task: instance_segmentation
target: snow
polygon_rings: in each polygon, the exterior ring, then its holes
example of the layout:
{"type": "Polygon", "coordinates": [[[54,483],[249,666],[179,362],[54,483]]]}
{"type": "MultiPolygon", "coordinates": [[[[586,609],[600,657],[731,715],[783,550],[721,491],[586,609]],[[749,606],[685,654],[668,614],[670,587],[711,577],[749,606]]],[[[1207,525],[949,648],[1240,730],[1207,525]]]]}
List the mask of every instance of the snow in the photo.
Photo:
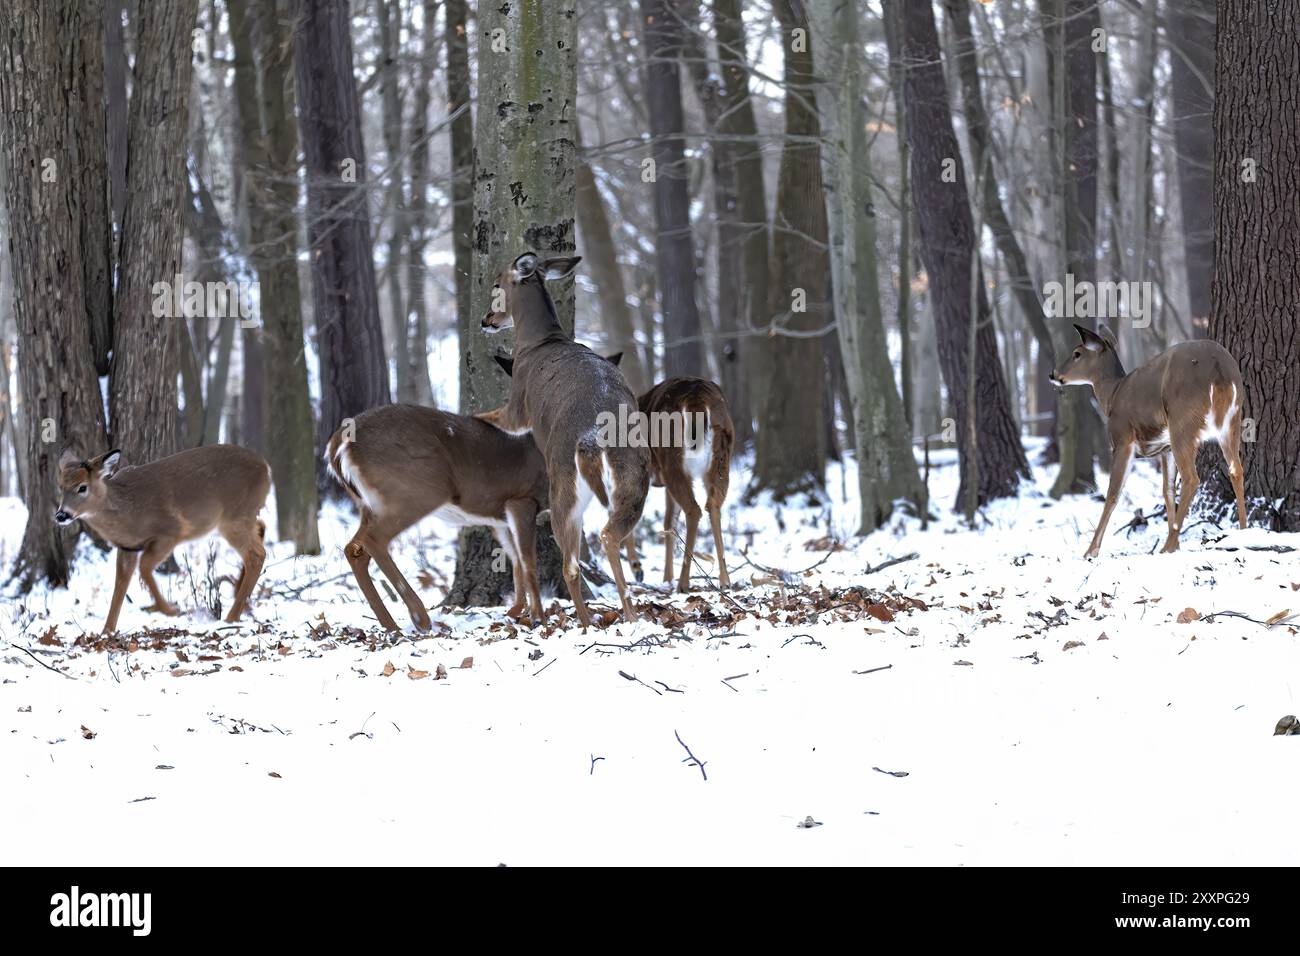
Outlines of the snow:
{"type": "MultiPolygon", "coordinates": [[[[747,475],[739,462],[726,515],[733,601],[762,611],[730,623],[736,607],[703,585],[691,598],[641,589],[635,599],[664,622],[530,631],[505,625],[501,608],[435,614],[435,634],[383,635],[350,577],[341,549],[354,527],[349,508],[324,513],[321,558],[294,558],[288,545],[273,542],[250,620],[229,628],[204,609],[212,580],[237,569],[223,542],[199,541],[178,551],[182,572],[159,581],[188,616],[170,619],[142,612],[144,590],[134,581],[118,638],[102,650],[72,641],[102,624],[112,583],[112,557],[83,550],[71,588],[6,598],[0,616],[0,812],[8,821],[3,857],[7,865],[235,864],[1295,864],[1300,837],[1281,815],[1300,777],[1300,738],[1271,736],[1278,718],[1297,711],[1300,564],[1294,554],[1248,548],[1300,545],[1300,536],[1190,524],[1177,555],[1153,554],[1167,531],[1162,517],[1126,536],[1121,526],[1162,503],[1156,469],[1135,465],[1098,560],[1081,558],[1102,505],[1090,498],[1051,502],[1047,469],[1017,499],[993,503],[974,532],[948,511],[958,477],[952,456],[937,455],[930,483],[937,517],[925,532],[909,517],[863,540],[849,537],[856,526],[852,467],[831,473],[828,509],[744,507],[737,503],[747,475]],[[830,536],[849,545],[831,553],[803,547],[830,536]],[[919,556],[867,575],[864,570],[915,551],[919,556]]],[[[452,574],[455,529],[428,520],[397,543],[394,557],[429,605],[439,601],[452,574]]],[[[22,504],[0,499],[0,559],[11,562],[23,529],[22,504]]],[[[661,578],[663,545],[642,539],[648,583],[661,578]]],[[[646,512],[660,520],[663,492],[653,490],[646,512]]],[[[617,607],[612,585],[600,591],[599,609],[617,607]]],[[[399,601],[388,601],[399,623],[409,620],[399,601]]],[[[228,606],[233,584],[215,585],[228,606]]]]}

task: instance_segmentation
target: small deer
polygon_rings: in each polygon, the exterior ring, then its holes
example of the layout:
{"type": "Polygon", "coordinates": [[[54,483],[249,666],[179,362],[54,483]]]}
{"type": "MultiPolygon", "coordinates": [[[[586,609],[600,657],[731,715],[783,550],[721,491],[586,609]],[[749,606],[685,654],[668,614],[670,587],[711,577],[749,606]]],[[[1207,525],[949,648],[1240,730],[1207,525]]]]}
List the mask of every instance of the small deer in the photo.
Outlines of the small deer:
{"type": "Polygon", "coordinates": [[[327,444],[326,461],[329,471],[345,488],[360,511],[360,526],[345,548],[345,556],[356,579],[381,625],[391,631],[399,630],[380,597],[368,570],[372,557],[406,605],[417,628],[427,630],[431,623],[428,613],[390,555],[389,546],[394,538],[429,514],[453,525],[489,525],[512,566],[515,602],[506,614],[519,618],[527,608],[530,621],[536,625],[543,616],[536,566],[535,519],[548,505],[546,465],[531,436],[509,434],[481,419],[419,406],[400,404],[370,409],[336,431],[327,444]]]}
{"type": "MultiPolygon", "coordinates": [[[[676,377],[659,383],[638,398],[639,409],[649,423],[652,486],[665,488],[665,584],[673,581],[675,507],[681,507],[687,521],[685,552],[678,589],[688,593],[691,564],[701,511],[694,494],[693,481],[698,478],[703,482],[718,562],[719,586],[730,587],[725,560],[720,509],[727,496],[735,430],[724,395],[716,383],[696,377],[676,377]]],[[[631,535],[626,540],[627,557],[637,580],[641,580],[641,562],[631,535]]],[[[493,358],[508,375],[513,375],[513,359],[499,354],[493,358]]],[[[622,352],[606,357],[612,365],[619,366],[622,352]]]]}
{"type": "Polygon", "coordinates": [[[539,259],[534,253],[524,253],[498,275],[492,291],[492,309],[481,322],[485,331],[494,332],[514,325],[516,336],[511,394],[507,405],[484,416],[510,433],[531,432],[545,460],[549,481],[552,527],[563,558],[563,574],[581,626],[589,626],[592,618],[582,598],[579,565],[583,512],[593,496],[607,509],[608,519],[600,534],[616,583],[625,620],[634,621],[637,615],[628,595],[620,557],[621,546],[640,519],[649,485],[650,459],[648,448],[618,439],[607,440],[605,423],[624,420],[638,406],[621,373],[605,359],[574,341],[561,326],[545,283],[569,276],[581,257],[539,259]]]}
{"type": "Polygon", "coordinates": [[[1176,344],[1127,375],[1117,354],[1114,336],[1104,325],[1096,333],[1075,324],[1081,342],[1050,376],[1056,385],[1089,384],[1106,419],[1112,450],[1110,480],[1102,515],[1085,557],[1096,557],[1134,455],[1145,458],[1159,456],[1169,529],[1162,553],[1178,551],[1180,531],[1199,484],[1196,463],[1197,448],[1206,441],[1217,441],[1224,456],[1235,495],[1239,527],[1246,528],[1243,469],[1240,456],[1243,382],[1237,362],[1227,350],[1210,339],[1176,344]],[[1174,467],[1181,478],[1181,498],[1174,507],[1174,467]]]}
{"type": "Polygon", "coordinates": [[[232,623],[241,618],[265,561],[265,524],[258,516],[272,484],[269,466],[261,456],[243,447],[221,444],[190,449],[145,465],[122,466],[119,449],[86,461],[69,449],[60,458],[61,503],[53,519],[61,526],[79,520],[117,548],[116,581],[103,634],[115,633],[122,603],[131,576],[138,564],[141,579],[155,603],[144,609],[174,616],[179,610],[162,596],[152,572],[179,544],[202,537],[216,529],[239,554],[243,565],[226,621],[232,623]]]}

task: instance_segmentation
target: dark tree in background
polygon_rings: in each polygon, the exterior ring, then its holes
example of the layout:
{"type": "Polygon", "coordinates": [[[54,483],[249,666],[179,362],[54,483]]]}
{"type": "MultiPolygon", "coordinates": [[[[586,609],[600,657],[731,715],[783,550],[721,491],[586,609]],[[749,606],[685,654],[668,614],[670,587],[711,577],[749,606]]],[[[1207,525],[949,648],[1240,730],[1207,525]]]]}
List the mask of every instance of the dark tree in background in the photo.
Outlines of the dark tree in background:
{"type": "Polygon", "coordinates": [[[766,339],[768,381],[759,421],[754,478],[749,492],[769,491],[778,502],[803,493],[815,499],[822,496],[827,455],[824,398],[827,386],[821,337],[829,331],[833,317],[827,216],[819,140],[821,133],[816,107],[814,55],[806,17],[798,0],[773,0],[780,25],[784,65],[786,137],[782,149],[773,226],[769,310],[777,318],[775,333],[766,339]]]}
{"type": "Polygon", "coordinates": [[[67,583],[78,531],[60,529],[50,519],[57,505],[57,468],[62,447],[69,445],[91,455],[105,449],[105,420],[93,359],[86,281],[82,268],[82,236],[78,210],[95,207],[95,200],[82,196],[86,184],[76,171],[77,157],[103,152],[103,144],[92,141],[96,122],[83,114],[103,107],[85,100],[78,85],[84,51],[77,39],[86,36],[98,43],[99,10],[78,0],[9,0],[0,7],[0,34],[6,39],[0,70],[0,126],[4,155],[15,312],[22,360],[18,364],[27,422],[25,504],[29,515],[14,574],[25,589],[42,579],[57,587],[67,583]]]}
{"type": "Polygon", "coordinates": [[[1188,292],[1192,335],[1206,335],[1212,302],[1211,289],[1214,270],[1214,210],[1207,198],[1213,196],[1214,156],[1215,0],[1176,0],[1164,5],[1170,49],[1172,113],[1188,292]]]}
{"type": "MultiPolygon", "coordinates": [[[[1254,440],[1243,434],[1242,456],[1252,516],[1276,530],[1300,531],[1300,201],[1300,119],[1300,71],[1296,67],[1296,38],[1300,33],[1300,3],[1265,4],[1246,0],[1218,0],[1215,60],[1214,115],[1214,182],[1215,264],[1210,336],[1224,345],[1240,364],[1246,390],[1243,417],[1254,425],[1254,440]]],[[[1232,498],[1217,448],[1205,449],[1213,468],[1208,486],[1221,502],[1232,498]]]]}
{"type": "MultiPolygon", "coordinates": [[[[962,463],[962,482],[956,499],[959,504],[966,498],[968,456],[975,453],[978,481],[976,500],[980,505],[994,498],[1015,495],[1021,479],[1030,474],[1009,404],[983,284],[978,282],[975,315],[971,309],[971,258],[975,251],[975,237],[960,150],[954,134],[932,8],[929,3],[903,2],[901,48],[907,135],[912,158],[911,181],[915,212],[937,328],[940,363],[949,399],[956,412],[958,447],[962,463]],[[975,367],[975,413],[977,448],[972,449],[966,423],[968,412],[968,342],[971,321],[977,321],[975,367]]],[[[899,0],[887,0],[888,12],[899,0]]]]}
{"type": "Polygon", "coordinates": [[[681,20],[682,0],[640,0],[647,60],[646,89],[654,165],[654,186],[658,287],[663,320],[665,378],[680,375],[700,376],[704,373],[704,355],[699,312],[695,296],[695,253],[691,226],[684,143],[682,136],[684,125],[679,64],[684,26],[681,20]]]}
{"type": "MultiPolygon", "coordinates": [[[[365,186],[366,162],[353,64],[349,0],[299,0],[298,18],[293,36],[299,113],[306,174],[309,258],[311,267],[321,395],[316,445],[322,448],[344,419],[389,401],[390,395],[373,262],[370,217],[365,186]]],[[[332,483],[323,482],[323,462],[318,468],[318,482],[332,494],[340,494],[332,483]]]]}

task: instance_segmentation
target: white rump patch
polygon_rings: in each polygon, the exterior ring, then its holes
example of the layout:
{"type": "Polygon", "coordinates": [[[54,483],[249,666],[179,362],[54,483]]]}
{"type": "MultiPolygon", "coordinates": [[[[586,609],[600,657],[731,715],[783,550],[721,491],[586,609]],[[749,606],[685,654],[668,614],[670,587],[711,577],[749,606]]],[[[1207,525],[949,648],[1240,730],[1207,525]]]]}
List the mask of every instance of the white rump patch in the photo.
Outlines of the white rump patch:
{"type": "Polygon", "coordinates": [[[1222,422],[1215,422],[1214,417],[1214,387],[1212,383],[1210,389],[1209,404],[1203,425],[1197,436],[1198,443],[1214,440],[1222,446],[1228,437],[1231,422],[1239,410],[1238,398],[1235,384],[1232,385],[1232,399],[1222,422]]]}
{"type": "Polygon", "coordinates": [[[353,443],[351,439],[346,439],[340,444],[336,454],[335,462],[339,473],[347,483],[354,487],[361,498],[364,505],[372,512],[379,512],[382,508],[382,502],[375,489],[369,487],[362,477],[352,460],[352,447],[353,443]]]}
{"type": "Polygon", "coordinates": [[[456,526],[489,526],[495,529],[504,529],[508,535],[509,530],[505,521],[497,517],[471,514],[455,505],[447,503],[432,512],[433,516],[446,523],[456,526]]]}
{"type": "Polygon", "coordinates": [[[688,447],[683,448],[683,468],[692,479],[703,479],[712,464],[713,445],[712,436],[712,429],[706,427],[701,436],[698,444],[694,448],[688,447]]]}

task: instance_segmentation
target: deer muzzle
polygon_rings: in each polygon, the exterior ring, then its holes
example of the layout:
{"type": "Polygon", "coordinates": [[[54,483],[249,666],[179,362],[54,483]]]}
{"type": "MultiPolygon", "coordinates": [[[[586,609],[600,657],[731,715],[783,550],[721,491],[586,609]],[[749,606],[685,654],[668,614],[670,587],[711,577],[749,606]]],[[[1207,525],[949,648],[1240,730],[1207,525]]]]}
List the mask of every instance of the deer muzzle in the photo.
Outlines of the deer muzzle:
{"type": "Polygon", "coordinates": [[[76,519],[73,515],[64,510],[60,509],[54,514],[54,521],[61,526],[70,524],[76,519]]]}

